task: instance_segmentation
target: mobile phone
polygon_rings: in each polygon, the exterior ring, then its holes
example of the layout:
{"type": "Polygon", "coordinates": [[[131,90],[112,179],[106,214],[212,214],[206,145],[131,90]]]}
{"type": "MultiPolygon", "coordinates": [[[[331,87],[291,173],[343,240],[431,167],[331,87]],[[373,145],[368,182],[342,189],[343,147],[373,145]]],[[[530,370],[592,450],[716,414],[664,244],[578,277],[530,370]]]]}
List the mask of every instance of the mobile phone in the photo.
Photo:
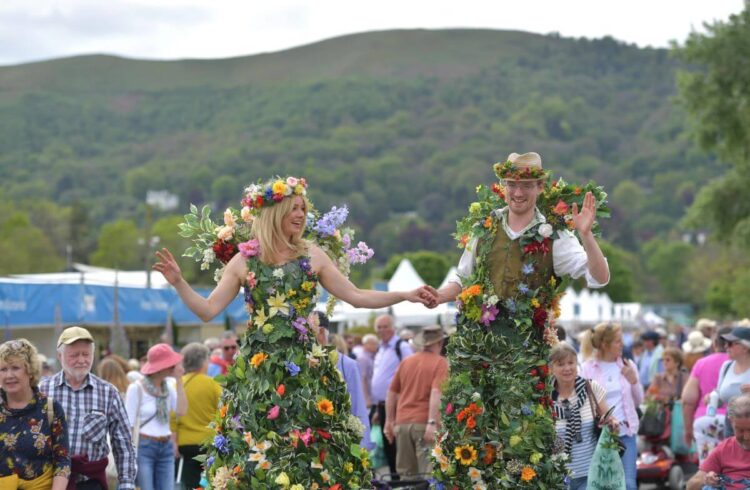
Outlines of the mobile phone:
{"type": "Polygon", "coordinates": [[[615,409],[615,405],[611,406],[599,420],[599,423],[603,423],[605,421],[611,416],[615,409]]]}

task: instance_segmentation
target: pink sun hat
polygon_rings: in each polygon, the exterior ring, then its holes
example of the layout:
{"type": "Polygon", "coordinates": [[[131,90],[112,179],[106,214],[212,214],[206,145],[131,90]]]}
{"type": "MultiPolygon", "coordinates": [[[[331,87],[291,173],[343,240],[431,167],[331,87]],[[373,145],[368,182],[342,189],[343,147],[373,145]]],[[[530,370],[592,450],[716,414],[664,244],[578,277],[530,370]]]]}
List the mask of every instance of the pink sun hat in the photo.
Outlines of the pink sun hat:
{"type": "Polygon", "coordinates": [[[171,346],[165,343],[161,343],[153,346],[148,350],[147,357],[147,361],[141,369],[141,374],[148,375],[167,369],[174,367],[182,361],[183,357],[182,355],[174,351],[171,346]]]}

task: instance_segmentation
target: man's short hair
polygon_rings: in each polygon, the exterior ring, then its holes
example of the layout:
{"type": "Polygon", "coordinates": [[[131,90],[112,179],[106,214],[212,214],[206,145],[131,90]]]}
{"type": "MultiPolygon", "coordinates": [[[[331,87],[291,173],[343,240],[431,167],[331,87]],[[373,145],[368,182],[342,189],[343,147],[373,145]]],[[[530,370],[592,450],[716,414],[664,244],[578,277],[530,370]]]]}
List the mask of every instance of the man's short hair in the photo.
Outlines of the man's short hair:
{"type": "Polygon", "coordinates": [[[377,336],[373,334],[367,334],[363,337],[362,342],[364,344],[368,344],[366,343],[372,342],[379,343],[379,340],[377,336]]]}
{"type": "Polygon", "coordinates": [[[237,339],[238,335],[234,331],[228,330],[222,333],[221,339],[224,340],[233,339],[237,339]]]}
{"type": "Polygon", "coordinates": [[[203,343],[211,352],[215,349],[220,347],[220,342],[219,338],[215,337],[209,337],[204,340],[203,343]]]}
{"type": "Polygon", "coordinates": [[[208,360],[210,353],[209,348],[199,342],[194,342],[188,344],[182,348],[183,364],[185,372],[198,372],[208,360]]]}
{"type": "Polygon", "coordinates": [[[750,395],[744,393],[730,400],[727,411],[727,416],[734,420],[738,418],[750,418],[750,395]]]}

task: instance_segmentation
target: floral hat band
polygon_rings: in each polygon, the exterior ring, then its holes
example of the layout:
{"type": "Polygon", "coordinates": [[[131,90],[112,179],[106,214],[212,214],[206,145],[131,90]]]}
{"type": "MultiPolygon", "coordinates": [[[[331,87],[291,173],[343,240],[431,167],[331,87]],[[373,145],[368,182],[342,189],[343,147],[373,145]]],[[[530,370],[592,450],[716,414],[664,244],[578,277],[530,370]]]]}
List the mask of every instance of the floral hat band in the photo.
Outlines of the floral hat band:
{"type": "Polygon", "coordinates": [[[295,195],[306,196],[307,183],[305,179],[291,176],[284,178],[277,176],[264,183],[260,182],[252,184],[245,189],[245,196],[242,200],[243,207],[253,214],[257,214],[263,207],[270,207],[288,197],[295,195]]]}
{"type": "Polygon", "coordinates": [[[507,180],[524,181],[545,179],[549,174],[543,170],[541,157],[538,153],[532,152],[521,154],[511,153],[504,163],[496,163],[493,167],[495,173],[500,180],[507,180]]]}

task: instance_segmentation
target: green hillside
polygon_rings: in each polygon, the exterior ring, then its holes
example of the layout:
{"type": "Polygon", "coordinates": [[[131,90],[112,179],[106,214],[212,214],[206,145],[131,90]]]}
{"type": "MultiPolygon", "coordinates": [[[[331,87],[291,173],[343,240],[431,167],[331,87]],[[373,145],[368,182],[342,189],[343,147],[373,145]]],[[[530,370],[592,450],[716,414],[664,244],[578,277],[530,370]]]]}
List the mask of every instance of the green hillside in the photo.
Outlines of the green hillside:
{"type": "Polygon", "coordinates": [[[570,180],[596,179],[609,189],[614,216],[605,226],[606,238],[637,255],[648,239],[678,235],[677,223],[700,185],[722,171],[710,156],[700,151],[687,135],[685,117],[674,105],[676,64],[665,50],[641,49],[609,39],[581,40],[506,31],[474,30],[408,30],[350,35],[276,53],[220,60],[146,61],[103,56],[85,56],[0,68],[0,199],[51,234],[52,245],[62,258],[67,243],[72,243],[75,260],[90,260],[103,223],[131,219],[141,231],[144,225],[144,197],[148,189],[165,189],[179,196],[183,211],[190,203],[237,204],[244,185],[272,173],[307,175],[317,207],[348,203],[361,237],[373,245],[382,264],[394,253],[423,249],[453,251],[450,234],[472,198],[475,184],[492,180],[491,165],[511,152],[539,151],[550,169],[570,180]],[[71,224],[52,229],[33,211],[40,201],[51,201],[71,224]]]}

